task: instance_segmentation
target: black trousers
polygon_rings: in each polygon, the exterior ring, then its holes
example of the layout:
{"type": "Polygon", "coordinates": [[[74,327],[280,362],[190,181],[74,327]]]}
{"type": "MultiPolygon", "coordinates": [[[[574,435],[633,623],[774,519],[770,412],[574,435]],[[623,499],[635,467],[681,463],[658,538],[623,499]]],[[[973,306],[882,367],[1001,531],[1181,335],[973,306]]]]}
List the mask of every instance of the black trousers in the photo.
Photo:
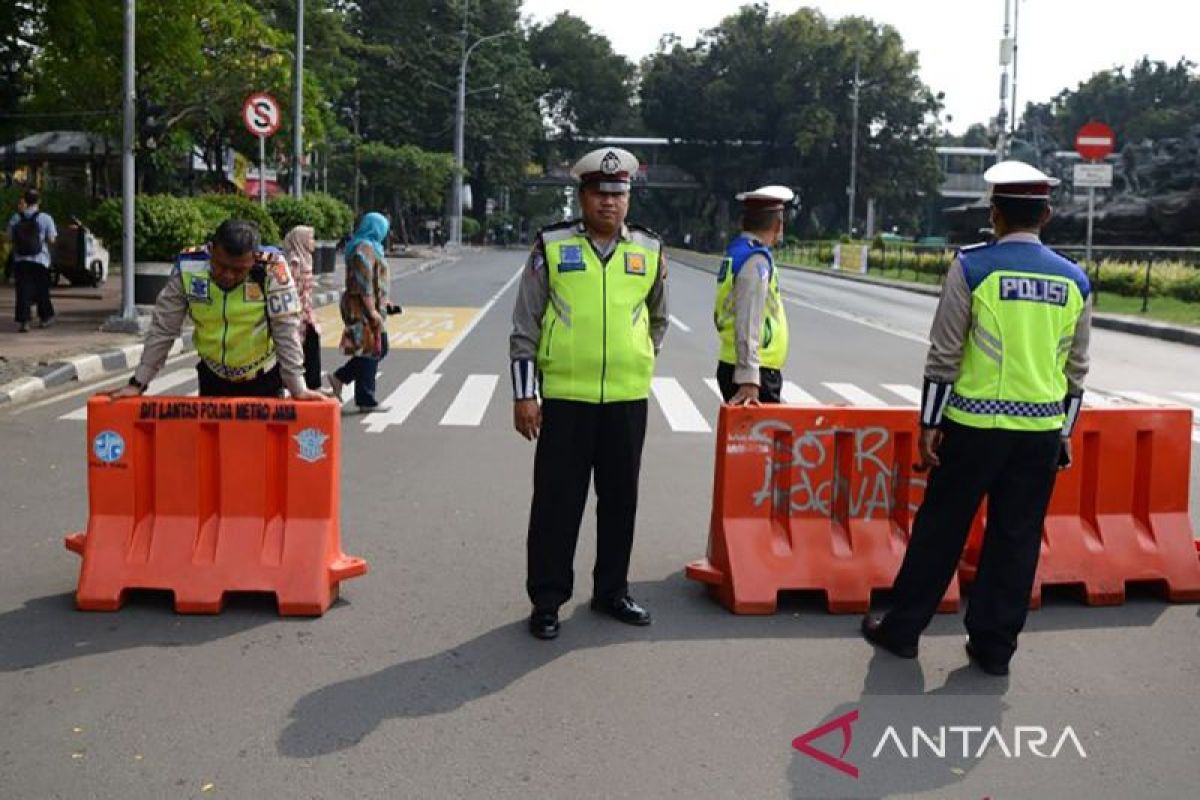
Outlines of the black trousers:
{"type": "Polygon", "coordinates": [[[573,588],[573,560],[590,481],[594,480],[597,502],[597,554],[593,574],[593,598],[608,600],[627,594],[627,578],[635,525],[641,457],[645,437],[648,405],[646,400],[599,404],[549,399],[542,403],[542,427],[535,454],[534,483],[527,542],[527,592],[535,608],[556,609],[571,597],[573,588]]]}
{"type": "Polygon", "coordinates": [[[303,343],[304,372],[306,388],[313,390],[320,389],[322,381],[320,337],[315,328],[305,322],[305,330],[303,343]]]}
{"type": "MultiPolygon", "coordinates": [[[[780,403],[783,380],[780,370],[770,368],[760,367],[759,374],[759,400],[763,403],[780,403]]],[[[727,402],[736,394],[739,385],[734,382],[734,375],[735,365],[719,361],[716,375],[723,399],[727,402]]]]}
{"type": "Polygon", "coordinates": [[[1059,431],[1031,432],[977,429],[946,421],[940,455],[941,466],[931,471],[923,502],[914,519],[912,537],[893,587],[893,606],[883,621],[885,636],[899,644],[914,644],[929,623],[955,572],[972,523],[984,495],[988,499],[987,524],[976,578],[970,589],[965,625],[975,647],[988,659],[1007,663],[1016,649],[1018,636],[1025,623],[1039,556],[1044,517],[1054,486],[1061,442],[1059,431]]]}
{"type": "Polygon", "coordinates": [[[278,364],[247,381],[234,382],[223,379],[211,370],[202,360],[197,365],[199,388],[199,395],[205,397],[252,397],[277,398],[282,394],[283,385],[280,368],[278,364]]]}
{"type": "Polygon", "coordinates": [[[15,290],[15,322],[26,323],[30,321],[30,305],[36,303],[39,320],[45,321],[53,317],[55,313],[50,296],[50,273],[48,268],[36,262],[16,260],[13,265],[16,283],[15,290]]]}

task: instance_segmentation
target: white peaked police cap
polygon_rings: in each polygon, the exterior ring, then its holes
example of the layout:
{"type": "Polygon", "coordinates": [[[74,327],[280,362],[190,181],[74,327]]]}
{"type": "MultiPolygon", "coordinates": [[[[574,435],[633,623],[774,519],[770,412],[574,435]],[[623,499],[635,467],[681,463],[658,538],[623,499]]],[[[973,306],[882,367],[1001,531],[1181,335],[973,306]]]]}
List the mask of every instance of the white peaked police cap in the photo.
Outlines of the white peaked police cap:
{"type": "Polygon", "coordinates": [[[736,199],[746,205],[770,210],[784,208],[795,200],[795,194],[789,187],[778,185],[767,185],[751,191],[737,193],[736,199]]]}
{"type": "Polygon", "coordinates": [[[1038,169],[1024,162],[1009,160],[1000,162],[987,169],[983,176],[990,188],[990,196],[1030,199],[1049,199],[1051,188],[1060,184],[1058,179],[1048,176],[1038,169]]]}

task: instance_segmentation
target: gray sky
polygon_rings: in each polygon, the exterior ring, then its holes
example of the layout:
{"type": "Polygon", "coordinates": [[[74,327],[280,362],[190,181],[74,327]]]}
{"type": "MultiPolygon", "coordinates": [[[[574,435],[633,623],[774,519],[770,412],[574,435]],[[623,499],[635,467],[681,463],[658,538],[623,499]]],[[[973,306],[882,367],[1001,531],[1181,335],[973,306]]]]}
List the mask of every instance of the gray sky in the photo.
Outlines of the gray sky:
{"type": "MultiPolygon", "coordinates": [[[[1110,0],[1011,0],[1019,4],[1017,102],[1022,110],[1027,101],[1045,101],[1064,88],[1074,88],[1094,72],[1117,65],[1129,65],[1144,55],[1172,63],[1183,55],[1200,62],[1200,4],[1190,0],[1138,0],[1132,4],[1110,0]]],[[[999,108],[999,49],[1005,0],[772,0],[769,5],[773,13],[789,13],[802,6],[815,7],[831,18],[859,14],[896,27],[909,49],[919,52],[922,78],[934,91],[945,91],[945,111],[954,117],[949,129],[960,134],[970,123],[987,121],[999,108]]],[[[675,32],[690,46],[700,31],[710,28],[744,4],[734,0],[524,0],[525,15],[544,21],[564,10],[582,18],[612,41],[615,50],[636,61],[656,50],[661,35],[675,32]]]]}

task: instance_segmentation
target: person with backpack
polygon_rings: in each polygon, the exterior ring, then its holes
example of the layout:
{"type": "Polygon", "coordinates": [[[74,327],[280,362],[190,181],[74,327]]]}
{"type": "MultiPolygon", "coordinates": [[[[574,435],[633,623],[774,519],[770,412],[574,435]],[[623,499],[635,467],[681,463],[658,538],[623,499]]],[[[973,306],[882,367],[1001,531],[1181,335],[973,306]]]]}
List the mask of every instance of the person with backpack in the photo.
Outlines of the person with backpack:
{"type": "Polygon", "coordinates": [[[40,194],[37,189],[30,188],[23,195],[24,205],[9,219],[8,232],[12,247],[12,268],[16,283],[16,304],[15,319],[20,333],[29,332],[30,305],[36,302],[40,328],[45,328],[53,324],[55,314],[50,295],[50,272],[51,260],[50,247],[58,236],[53,217],[39,209],[40,194]]]}

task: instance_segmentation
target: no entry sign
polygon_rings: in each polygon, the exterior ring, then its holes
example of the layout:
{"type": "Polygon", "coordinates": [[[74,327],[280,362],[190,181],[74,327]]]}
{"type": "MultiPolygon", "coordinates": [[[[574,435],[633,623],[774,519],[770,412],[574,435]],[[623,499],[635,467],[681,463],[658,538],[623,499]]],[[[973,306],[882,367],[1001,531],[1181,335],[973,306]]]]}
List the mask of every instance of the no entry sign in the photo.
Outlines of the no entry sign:
{"type": "Polygon", "coordinates": [[[282,117],[280,105],[271,95],[264,93],[254,93],[245,100],[242,114],[244,123],[251,134],[261,138],[269,137],[276,133],[280,127],[282,117]]]}
{"type": "Polygon", "coordinates": [[[1115,135],[1111,128],[1101,122],[1089,122],[1080,128],[1075,139],[1075,149],[1084,160],[1097,161],[1105,158],[1113,151],[1115,144],[1115,135]]]}

